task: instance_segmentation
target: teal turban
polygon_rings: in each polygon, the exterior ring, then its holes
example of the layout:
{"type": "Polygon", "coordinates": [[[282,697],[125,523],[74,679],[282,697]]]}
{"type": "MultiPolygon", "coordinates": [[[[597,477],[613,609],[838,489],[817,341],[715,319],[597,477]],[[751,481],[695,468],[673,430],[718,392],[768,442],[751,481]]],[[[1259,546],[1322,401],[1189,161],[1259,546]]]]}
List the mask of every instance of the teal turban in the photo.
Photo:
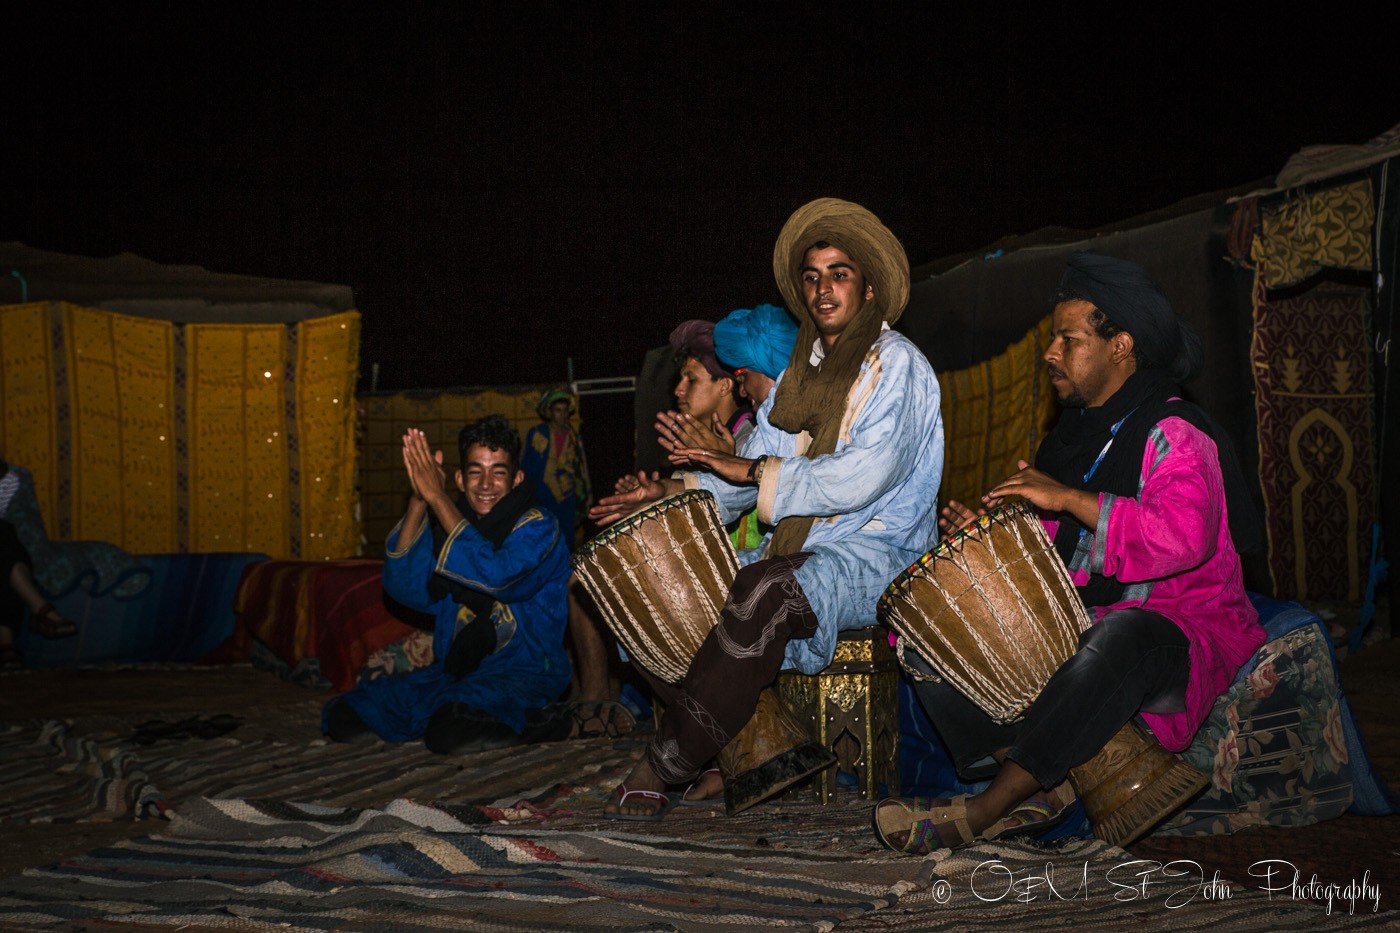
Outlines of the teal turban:
{"type": "Polygon", "coordinates": [[[785,309],[769,304],[762,304],[752,309],[736,309],[715,324],[713,335],[715,351],[721,362],[735,369],[751,369],[775,380],[789,362],[798,331],[797,325],[785,309]]]}

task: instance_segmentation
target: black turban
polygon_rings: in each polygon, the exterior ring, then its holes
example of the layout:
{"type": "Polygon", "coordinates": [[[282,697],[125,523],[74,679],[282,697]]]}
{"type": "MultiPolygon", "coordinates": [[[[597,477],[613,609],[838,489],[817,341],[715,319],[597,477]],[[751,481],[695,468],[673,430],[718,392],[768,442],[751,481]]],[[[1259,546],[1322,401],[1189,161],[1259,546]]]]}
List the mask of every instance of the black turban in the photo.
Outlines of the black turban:
{"type": "Polygon", "coordinates": [[[1077,299],[1090,302],[1102,311],[1116,327],[1132,335],[1140,368],[1163,371],[1179,382],[1189,381],[1199,374],[1204,360],[1199,337],[1188,323],[1178,318],[1159,285],[1143,267],[1131,261],[1078,250],[1071,255],[1055,296],[1057,302],[1077,299]]]}

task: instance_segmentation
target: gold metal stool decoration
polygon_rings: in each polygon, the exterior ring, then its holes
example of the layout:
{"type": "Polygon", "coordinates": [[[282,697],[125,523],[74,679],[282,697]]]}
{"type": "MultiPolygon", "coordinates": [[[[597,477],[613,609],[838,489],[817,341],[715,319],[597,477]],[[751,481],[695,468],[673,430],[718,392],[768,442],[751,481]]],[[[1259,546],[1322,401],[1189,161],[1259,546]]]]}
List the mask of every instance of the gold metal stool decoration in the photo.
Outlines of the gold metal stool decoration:
{"type": "Polygon", "coordinates": [[[832,664],[816,676],[792,671],[781,672],[776,681],[777,692],[797,718],[805,724],[816,742],[837,756],[837,766],[821,771],[812,783],[815,800],[827,804],[836,786],[838,770],[856,775],[859,797],[872,800],[900,793],[898,678],[900,667],[884,626],[840,631],[832,664]]]}

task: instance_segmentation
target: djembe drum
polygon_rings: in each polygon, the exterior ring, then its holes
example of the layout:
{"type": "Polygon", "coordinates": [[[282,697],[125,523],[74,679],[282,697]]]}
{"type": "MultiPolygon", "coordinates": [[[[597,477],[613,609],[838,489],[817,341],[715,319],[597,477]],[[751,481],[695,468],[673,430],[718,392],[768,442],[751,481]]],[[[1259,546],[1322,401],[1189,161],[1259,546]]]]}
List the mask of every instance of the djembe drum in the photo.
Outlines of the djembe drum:
{"type": "MultiPolygon", "coordinates": [[[[679,683],[722,609],[739,567],[711,493],[692,489],[652,504],[616,522],[583,546],[573,558],[575,574],[630,657],[667,683],[679,683]]],[[[830,752],[813,741],[771,686],[760,692],[757,708],[747,725],[718,753],[717,762],[724,780],[726,809],[730,814],[742,811],[836,761],[830,752]]]]}
{"type": "MultiPolygon", "coordinates": [[[[1092,624],[1065,568],[1032,508],[1022,500],[993,509],[937,546],[891,583],[877,605],[881,619],[901,636],[900,660],[907,643],[950,683],[996,721],[1007,724],[1022,717],[1052,674],[1078,650],[1078,635],[1092,624]]],[[[1070,770],[1070,780],[1082,802],[1096,836],[1115,845],[1126,846],[1202,791],[1210,781],[1206,775],[1165,749],[1131,720],[1091,760],[1070,770]]]]}

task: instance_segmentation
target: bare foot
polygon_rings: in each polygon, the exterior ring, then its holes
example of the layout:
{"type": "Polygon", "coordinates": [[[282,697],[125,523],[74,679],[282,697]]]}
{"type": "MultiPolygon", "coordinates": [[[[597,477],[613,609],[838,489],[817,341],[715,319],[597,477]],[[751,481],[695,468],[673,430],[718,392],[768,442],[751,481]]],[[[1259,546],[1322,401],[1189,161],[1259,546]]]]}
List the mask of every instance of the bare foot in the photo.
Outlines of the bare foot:
{"type": "Polygon", "coordinates": [[[620,804],[623,791],[652,791],[664,794],[665,786],[644,758],[636,766],[615,792],[605,807],[605,813],[614,814],[622,813],[627,815],[648,816],[655,814],[661,809],[662,802],[656,799],[635,794],[629,797],[625,804],[620,804]]]}
{"type": "Polygon", "coordinates": [[[724,783],[721,773],[718,768],[712,767],[702,772],[686,790],[683,795],[683,799],[687,801],[700,801],[721,798],[724,792],[724,783]]]}

